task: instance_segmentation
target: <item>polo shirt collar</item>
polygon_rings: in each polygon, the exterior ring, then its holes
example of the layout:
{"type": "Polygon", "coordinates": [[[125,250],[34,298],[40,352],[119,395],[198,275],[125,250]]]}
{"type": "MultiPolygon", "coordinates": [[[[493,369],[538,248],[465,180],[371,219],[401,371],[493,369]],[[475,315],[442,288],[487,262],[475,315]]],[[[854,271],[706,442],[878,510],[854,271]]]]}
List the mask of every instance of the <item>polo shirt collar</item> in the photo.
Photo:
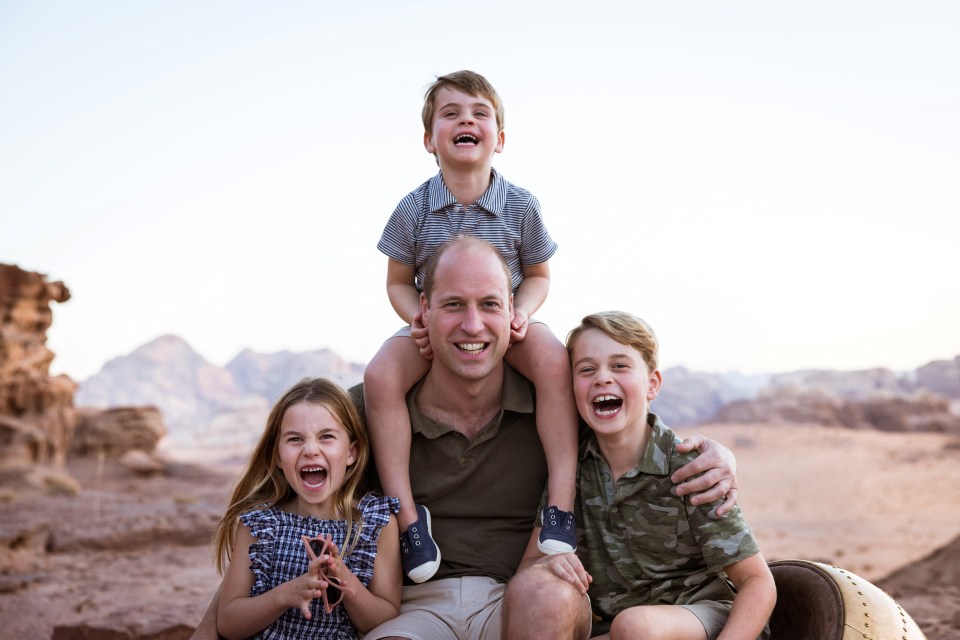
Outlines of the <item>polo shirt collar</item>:
{"type": "MultiPolygon", "coordinates": [[[[491,168],[491,184],[481,197],[477,200],[476,205],[493,215],[499,217],[503,214],[506,200],[507,188],[507,183],[495,169],[491,168]]],[[[438,173],[429,181],[428,194],[428,205],[430,213],[435,213],[456,205],[457,201],[445,184],[442,177],[442,173],[438,173]]]]}
{"type": "MultiPolygon", "coordinates": [[[[504,362],[504,374],[502,398],[503,407],[496,418],[498,422],[505,410],[516,413],[534,413],[534,402],[531,383],[504,362]]],[[[432,439],[454,430],[433,420],[423,414],[416,402],[416,398],[425,379],[425,376],[413,388],[407,396],[407,405],[411,420],[412,429],[414,433],[422,433],[427,437],[432,439]]]]}
{"type": "MultiPolygon", "coordinates": [[[[634,477],[640,474],[657,475],[662,476],[669,475],[669,451],[664,448],[672,442],[672,438],[666,439],[665,426],[656,413],[648,412],[647,421],[650,432],[644,453],[638,465],[626,473],[623,477],[634,477]]],[[[597,459],[603,459],[595,434],[591,429],[589,431],[580,460],[586,460],[589,455],[597,459]]]]}

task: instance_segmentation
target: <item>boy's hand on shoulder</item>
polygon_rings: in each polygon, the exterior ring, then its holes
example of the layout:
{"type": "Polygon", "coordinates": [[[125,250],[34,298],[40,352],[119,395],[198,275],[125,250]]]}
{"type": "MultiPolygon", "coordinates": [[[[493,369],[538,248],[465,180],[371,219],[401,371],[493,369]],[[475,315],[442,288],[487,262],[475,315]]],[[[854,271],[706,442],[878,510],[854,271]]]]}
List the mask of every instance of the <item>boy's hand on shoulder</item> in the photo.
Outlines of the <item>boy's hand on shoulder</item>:
{"type": "Polygon", "coordinates": [[[525,338],[528,327],[528,318],[525,312],[515,310],[513,316],[511,323],[511,343],[521,342],[525,338]]]}
{"type": "Polygon", "coordinates": [[[410,327],[411,336],[415,342],[419,349],[421,356],[428,360],[432,360],[432,348],[429,341],[428,330],[422,325],[422,315],[418,312],[414,317],[410,327]]]}

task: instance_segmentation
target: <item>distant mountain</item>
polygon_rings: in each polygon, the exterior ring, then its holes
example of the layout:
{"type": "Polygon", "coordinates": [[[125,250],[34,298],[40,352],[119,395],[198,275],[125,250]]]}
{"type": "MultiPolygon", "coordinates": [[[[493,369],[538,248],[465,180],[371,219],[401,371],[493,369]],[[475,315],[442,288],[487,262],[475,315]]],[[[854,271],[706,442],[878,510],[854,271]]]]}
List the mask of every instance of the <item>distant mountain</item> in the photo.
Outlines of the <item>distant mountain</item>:
{"type": "MultiPolygon", "coordinates": [[[[807,370],[776,374],[704,373],[677,366],[665,370],[663,389],[651,406],[669,425],[681,427],[714,421],[747,422],[789,421],[902,430],[955,430],[960,417],[960,356],[953,359],[932,362],[911,372],[897,373],[885,368],[855,371],[807,370]]],[[[223,368],[210,364],[178,336],[162,336],[126,355],[109,361],[100,372],[80,383],[75,399],[77,406],[109,407],[131,405],[154,405],[162,411],[173,447],[248,447],[260,434],[270,407],[285,389],[305,376],[323,376],[348,387],[362,380],[363,364],[347,362],[329,349],[296,353],[288,351],[266,354],[243,350],[223,368]]]]}
{"type": "Polygon", "coordinates": [[[733,401],[754,398],[769,382],[770,376],[766,374],[747,375],[734,372],[724,373],[708,373],[692,371],[681,366],[664,369],[661,391],[651,405],[651,410],[655,412],[669,425],[679,427],[699,424],[712,418],[721,407],[733,401]]]}
{"type": "Polygon", "coordinates": [[[312,376],[328,377],[346,388],[362,380],[363,365],[347,362],[328,349],[294,354],[288,351],[264,355],[246,349],[223,368],[208,362],[180,337],[168,335],[156,339],[126,355],[107,362],[101,371],[80,383],[74,401],[79,406],[108,407],[134,405],[154,405],[163,413],[171,444],[176,448],[249,446],[260,434],[271,406],[284,390],[303,377],[312,376]]]}

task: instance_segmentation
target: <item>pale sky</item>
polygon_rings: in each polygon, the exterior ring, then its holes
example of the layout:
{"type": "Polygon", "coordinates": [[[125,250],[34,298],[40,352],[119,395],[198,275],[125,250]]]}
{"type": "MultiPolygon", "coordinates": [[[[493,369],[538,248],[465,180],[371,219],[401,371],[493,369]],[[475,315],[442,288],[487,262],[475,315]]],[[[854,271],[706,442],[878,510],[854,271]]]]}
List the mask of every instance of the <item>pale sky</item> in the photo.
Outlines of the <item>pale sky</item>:
{"type": "Polygon", "coordinates": [[[960,4],[951,0],[831,1],[488,2],[477,5],[444,2],[0,1],[0,260],[65,281],[74,298],[55,308],[48,346],[58,354],[51,369],[82,381],[108,361],[166,333],[178,334],[210,361],[221,366],[245,347],[264,352],[328,348],[363,363],[400,324],[385,296],[386,258],[375,249],[384,224],[399,199],[437,171],[423,147],[419,115],[424,87],[437,75],[465,68],[483,73],[499,91],[506,107],[506,146],[494,164],[507,179],[536,193],[559,250],[552,260],[552,293],[538,314],[562,339],[585,313],[616,308],[642,315],[661,335],[663,363],[707,371],[771,372],[807,368],[911,368],[960,353],[960,48],[960,4]]]}

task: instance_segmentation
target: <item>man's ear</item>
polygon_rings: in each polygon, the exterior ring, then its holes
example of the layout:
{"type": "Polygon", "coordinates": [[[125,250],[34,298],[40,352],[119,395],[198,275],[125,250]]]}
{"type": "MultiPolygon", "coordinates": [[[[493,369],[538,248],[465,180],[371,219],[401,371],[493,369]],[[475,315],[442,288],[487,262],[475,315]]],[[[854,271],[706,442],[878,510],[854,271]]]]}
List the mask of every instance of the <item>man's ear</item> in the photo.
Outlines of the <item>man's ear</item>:
{"type": "Polygon", "coordinates": [[[420,296],[421,320],[422,325],[426,328],[428,326],[428,318],[429,304],[425,293],[421,291],[420,296]]]}
{"type": "Polygon", "coordinates": [[[647,397],[648,401],[652,401],[658,394],[662,384],[662,374],[658,368],[649,374],[649,387],[647,397]]]}

